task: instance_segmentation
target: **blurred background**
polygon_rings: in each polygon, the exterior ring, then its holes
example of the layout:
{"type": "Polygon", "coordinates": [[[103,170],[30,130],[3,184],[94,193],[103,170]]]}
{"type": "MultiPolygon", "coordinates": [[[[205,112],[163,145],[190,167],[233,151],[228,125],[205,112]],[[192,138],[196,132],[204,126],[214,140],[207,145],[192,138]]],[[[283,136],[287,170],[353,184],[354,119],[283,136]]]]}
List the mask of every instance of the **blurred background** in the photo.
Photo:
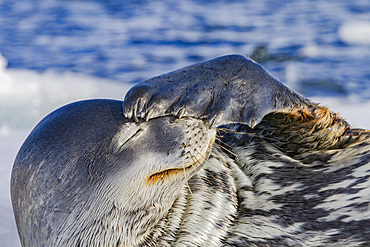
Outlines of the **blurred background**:
{"type": "Polygon", "coordinates": [[[340,113],[354,126],[370,129],[370,0],[337,1],[309,0],[286,0],[282,1],[262,0],[255,1],[229,0],[188,0],[176,1],[136,0],[129,1],[107,0],[0,0],[0,246],[19,246],[9,195],[9,183],[12,164],[20,146],[35,124],[50,111],[72,101],[90,98],[109,98],[122,99],[129,88],[135,83],[157,75],[195,63],[204,61],[223,55],[236,53],[249,56],[263,65],[275,77],[297,92],[340,113]]]}

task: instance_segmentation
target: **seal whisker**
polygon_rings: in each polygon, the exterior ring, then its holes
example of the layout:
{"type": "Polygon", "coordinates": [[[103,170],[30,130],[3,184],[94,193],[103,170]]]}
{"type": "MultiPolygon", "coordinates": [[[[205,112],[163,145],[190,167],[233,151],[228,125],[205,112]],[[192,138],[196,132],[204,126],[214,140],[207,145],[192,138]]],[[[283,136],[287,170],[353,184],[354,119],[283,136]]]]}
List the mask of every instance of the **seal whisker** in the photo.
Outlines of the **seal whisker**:
{"type": "MultiPolygon", "coordinates": [[[[208,192],[212,193],[208,186],[204,183],[203,179],[207,179],[207,180],[210,185],[210,182],[207,177],[203,177],[200,175],[199,174],[199,169],[198,171],[197,169],[196,174],[198,176],[200,183],[201,181],[202,186],[208,190],[208,192]]],[[[207,173],[215,179],[215,178],[208,170],[204,168],[204,164],[203,163],[199,163],[200,165],[206,173],[207,173]]],[[[211,165],[213,164],[207,160],[209,159],[205,159],[205,163],[206,162],[211,165]]],[[[196,148],[196,152],[203,157],[203,156],[196,148]]],[[[195,159],[195,157],[193,156],[191,157],[195,159]]]]}
{"type": "Polygon", "coordinates": [[[256,135],[256,133],[250,132],[242,132],[231,129],[225,128],[217,128],[218,133],[220,131],[222,131],[226,133],[238,134],[245,135],[256,135]]]}
{"type": "Polygon", "coordinates": [[[223,141],[216,135],[216,140],[226,146],[230,148],[234,148],[232,146],[223,141]]]}
{"type": "MultiPolygon", "coordinates": [[[[199,180],[203,187],[204,187],[209,191],[207,192],[211,193],[211,191],[208,186],[207,187],[203,181],[202,176],[199,175],[199,170],[197,170],[196,173],[197,177],[198,175],[199,180]]],[[[189,184],[189,179],[186,179],[186,173],[185,173],[184,173],[186,181],[186,186],[188,189],[191,196],[191,198],[195,199],[194,195],[189,184]]],[[[199,162],[199,161],[195,156],[191,155],[191,157],[193,160],[195,159],[194,165],[196,163],[198,163],[203,169],[204,170],[209,173],[206,169],[204,169],[203,163],[199,162]]],[[[201,208],[202,208],[202,206],[197,200],[193,200],[193,204],[194,203],[201,208]]],[[[196,149],[195,150],[196,152],[204,158],[202,154],[196,149]]],[[[185,172],[185,167],[183,162],[184,172],[185,172]]],[[[205,159],[207,162],[209,161],[205,159]]],[[[211,173],[210,175],[212,175],[211,173]]]]}
{"type": "MultiPolygon", "coordinates": [[[[223,146],[219,144],[220,145],[218,146],[227,152],[235,156],[236,158],[237,156],[237,154],[236,154],[230,150],[223,146]]],[[[222,142],[218,137],[216,140],[222,142]]]]}
{"type": "MultiPolygon", "coordinates": [[[[211,192],[209,188],[207,188],[209,187],[205,185],[202,178],[199,174],[198,172],[199,172],[198,170],[197,173],[196,173],[200,180],[203,186],[206,187],[209,192],[211,192]]],[[[206,169],[205,168],[203,163],[200,163],[200,165],[206,173],[207,173],[215,179],[215,177],[206,169]]],[[[212,166],[213,164],[211,162],[210,163],[208,159],[205,159],[205,163],[206,162],[212,166]]],[[[203,156],[196,148],[196,152],[203,157],[203,156]]],[[[208,180],[208,178],[206,177],[204,178],[208,180]]]]}
{"type": "MultiPolygon", "coordinates": [[[[205,169],[203,164],[199,163],[200,165],[203,169],[204,170],[213,178],[216,179],[207,169],[205,169]]],[[[209,163],[210,165],[214,165],[208,161],[210,160],[206,159],[205,158],[205,162],[209,163]]],[[[196,150],[199,154],[201,156],[204,158],[202,154],[197,150],[196,150]]],[[[192,158],[196,158],[194,157],[192,156],[192,158]]]]}
{"type": "MultiPolygon", "coordinates": [[[[199,179],[199,180],[204,188],[206,188],[208,191],[209,192],[211,193],[211,191],[208,186],[204,183],[203,178],[208,180],[209,184],[210,182],[207,177],[202,177],[201,174],[200,176],[198,172],[199,172],[198,170],[197,173],[196,173],[199,179]]],[[[204,169],[207,173],[209,173],[208,170],[204,169]]]]}
{"type": "Polygon", "coordinates": [[[182,157],[182,162],[183,170],[185,178],[187,189],[188,187],[189,193],[190,193],[192,198],[194,198],[194,197],[188,182],[189,178],[188,180],[186,173],[186,169],[185,164],[183,159],[182,157]]]}

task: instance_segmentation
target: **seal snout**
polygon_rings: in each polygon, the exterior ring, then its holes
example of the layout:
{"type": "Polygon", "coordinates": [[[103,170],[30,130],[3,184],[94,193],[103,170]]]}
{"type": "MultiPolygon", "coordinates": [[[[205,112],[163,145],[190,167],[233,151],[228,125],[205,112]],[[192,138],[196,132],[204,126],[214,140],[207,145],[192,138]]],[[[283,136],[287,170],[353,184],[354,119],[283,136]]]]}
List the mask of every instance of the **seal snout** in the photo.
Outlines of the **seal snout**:
{"type": "MultiPolygon", "coordinates": [[[[194,172],[201,168],[201,166],[208,157],[211,151],[212,146],[215,140],[215,128],[210,129],[206,122],[202,120],[187,117],[185,118],[177,119],[173,120],[169,118],[167,122],[161,124],[161,127],[169,127],[164,129],[162,133],[178,131],[176,141],[177,142],[172,143],[176,145],[171,148],[177,149],[176,152],[171,152],[170,156],[171,160],[169,166],[159,171],[153,173],[147,177],[146,181],[149,185],[157,182],[166,180],[171,178],[180,179],[189,179],[194,172]]],[[[166,139],[164,136],[162,139],[166,139]]],[[[164,153],[166,150],[162,150],[164,153]]]]}

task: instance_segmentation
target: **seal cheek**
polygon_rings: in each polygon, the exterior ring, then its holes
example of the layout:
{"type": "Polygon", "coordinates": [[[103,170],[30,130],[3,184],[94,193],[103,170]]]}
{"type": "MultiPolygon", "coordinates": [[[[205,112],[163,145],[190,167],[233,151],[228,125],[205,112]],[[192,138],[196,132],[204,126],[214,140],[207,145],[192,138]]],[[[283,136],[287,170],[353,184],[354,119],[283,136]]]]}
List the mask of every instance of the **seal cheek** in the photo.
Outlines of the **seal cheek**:
{"type": "Polygon", "coordinates": [[[137,141],[144,133],[144,131],[138,124],[134,123],[124,123],[120,128],[120,129],[117,133],[112,139],[111,145],[113,153],[118,153],[125,149],[137,141]]]}
{"type": "Polygon", "coordinates": [[[180,125],[175,123],[171,123],[166,119],[154,119],[158,121],[150,121],[147,123],[151,123],[147,132],[146,133],[146,137],[148,141],[145,144],[147,149],[154,153],[160,153],[167,156],[175,153],[180,149],[181,142],[184,138],[183,130],[180,125]]]}

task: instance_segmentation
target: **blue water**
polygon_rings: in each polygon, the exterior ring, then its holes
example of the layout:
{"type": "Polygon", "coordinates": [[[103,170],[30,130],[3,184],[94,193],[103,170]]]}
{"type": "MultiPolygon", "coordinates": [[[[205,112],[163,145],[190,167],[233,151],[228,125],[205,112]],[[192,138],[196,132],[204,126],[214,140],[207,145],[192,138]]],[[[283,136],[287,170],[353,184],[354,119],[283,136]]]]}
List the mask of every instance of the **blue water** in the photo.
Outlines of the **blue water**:
{"type": "Polygon", "coordinates": [[[0,52],[8,61],[8,67],[34,70],[42,72],[51,69],[63,72],[72,71],[125,82],[137,82],[193,63],[207,60],[225,54],[235,53],[251,56],[262,64],[276,77],[307,97],[314,96],[342,96],[355,95],[360,99],[370,99],[370,43],[360,44],[349,42],[346,38],[351,37],[351,31],[341,32],[342,26],[357,20],[370,24],[370,0],[344,0],[340,1],[302,0],[271,1],[267,0],[249,1],[184,0],[180,1],[153,1],[137,0],[133,1],[103,0],[80,1],[66,0],[0,0],[0,52]]]}

